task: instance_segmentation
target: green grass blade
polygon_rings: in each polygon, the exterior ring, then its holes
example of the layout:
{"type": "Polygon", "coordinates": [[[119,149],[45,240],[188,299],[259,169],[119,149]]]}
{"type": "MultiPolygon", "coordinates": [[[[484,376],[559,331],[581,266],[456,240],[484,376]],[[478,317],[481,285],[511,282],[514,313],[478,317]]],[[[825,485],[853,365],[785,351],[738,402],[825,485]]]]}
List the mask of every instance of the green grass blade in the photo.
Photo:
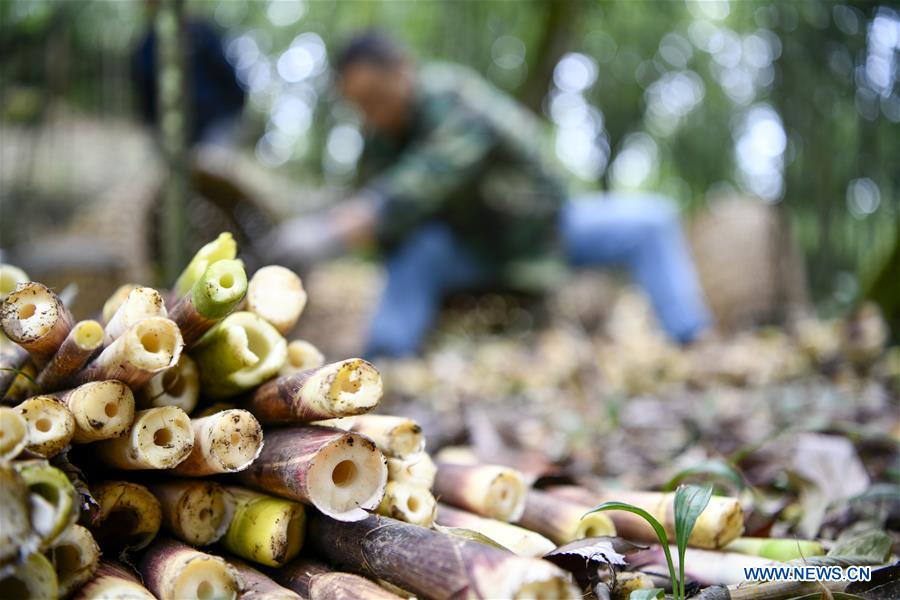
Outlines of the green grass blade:
{"type": "Polygon", "coordinates": [[[673,585],[673,589],[677,589],[677,584],[676,573],[669,548],[669,543],[667,534],[663,525],[644,509],[627,503],[613,501],[601,504],[590,511],[586,515],[595,512],[618,510],[629,512],[639,516],[649,523],[654,530],[661,544],[666,558],[671,580],[673,585]]]}
{"type": "Polygon", "coordinates": [[[713,484],[708,484],[704,486],[688,485],[679,486],[675,493],[674,510],[676,541],[679,560],[679,587],[676,592],[676,597],[684,599],[685,595],[685,583],[684,579],[685,565],[685,552],[690,535],[698,518],[708,504],[712,494],[713,484]]]}
{"type": "Polygon", "coordinates": [[[732,485],[738,491],[742,490],[747,486],[740,472],[731,464],[723,460],[712,460],[705,461],[681,471],[669,480],[662,488],[663,491],[670,491],[674,490],[686,479],[700,475],[704,476],[708,479],[712,479],[726,482],[732,485]]]}

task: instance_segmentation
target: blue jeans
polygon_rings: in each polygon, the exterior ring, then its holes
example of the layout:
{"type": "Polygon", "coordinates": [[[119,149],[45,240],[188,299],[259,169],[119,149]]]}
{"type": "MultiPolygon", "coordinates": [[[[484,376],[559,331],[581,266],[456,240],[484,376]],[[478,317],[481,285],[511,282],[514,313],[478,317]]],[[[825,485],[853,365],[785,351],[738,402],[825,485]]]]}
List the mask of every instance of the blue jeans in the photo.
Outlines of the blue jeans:
{"type": "MultiPolygon", "coordinates": [[[[596,194],[564,204],[560,217],[561,239],[570,264],[580,267],[624,266],[649,297],[661,325],[672,338],[681,343],[691,342],[709,323],[710,319],[682,231],[677,211],[665,197],[647,194],[596,194]]],[[[388,260],[386,288],[372,323],[366,350],[366,357],[408,355],[417,351],[434,323],[443,297],[450,292],[484,284],[490,278],[445,224],[432,223],[422,227],[406,240],[388,260]]]]}

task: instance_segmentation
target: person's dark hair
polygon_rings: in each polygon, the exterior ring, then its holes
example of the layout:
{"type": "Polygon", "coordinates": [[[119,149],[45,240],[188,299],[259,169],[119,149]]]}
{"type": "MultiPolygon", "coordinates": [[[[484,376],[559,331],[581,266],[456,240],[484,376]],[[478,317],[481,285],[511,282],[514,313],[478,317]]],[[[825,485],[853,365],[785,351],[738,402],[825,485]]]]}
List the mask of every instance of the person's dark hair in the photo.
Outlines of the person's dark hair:
{"type": "Polygon", "coordinates": [[[375,30],[370,30],[355,35],[341,48],[335,59],[335,68],[338,73],[344,73],[350,66],[362,62],[366,62],[382,67],[392,67],[403,63],[405,59],[403,51],[400,46],[387,36],[375,30]]]}

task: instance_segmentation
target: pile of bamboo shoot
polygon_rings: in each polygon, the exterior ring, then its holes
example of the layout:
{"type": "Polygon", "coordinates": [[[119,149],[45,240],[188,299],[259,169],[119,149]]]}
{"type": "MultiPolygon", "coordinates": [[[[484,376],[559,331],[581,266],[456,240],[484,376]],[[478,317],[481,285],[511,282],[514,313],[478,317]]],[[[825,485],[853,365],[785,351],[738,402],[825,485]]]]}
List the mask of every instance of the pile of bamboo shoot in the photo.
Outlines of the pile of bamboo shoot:
{"type": "Polygon", "coordinates": [[[286,339],[303,311],[307,297],[299,277],[281,266],[266,266],[248,278],[231,235],[224,234],[200,249],[169,291],[133,284],[122,286],[90,320],[76,321],[57,293],[6,264],[2,268],[0,399],[0,598],[394,598],[411,593],[424,598],[456,597],[577,598],[569,573],[539,558],[554,545],[545,537],[509,523],[524,515],[527,494],[522,474],[502,466],[436,467],[427,453],[420,425],[400,416],[370,415],[382,397],[382,377],[372,364],[357,358],[330,363],[307,341],[286,339]],[[502,542],[474,541],[460,530],[475,530],[502,542]],[[435,495],[457,508],[438,506],[435,495]]]}

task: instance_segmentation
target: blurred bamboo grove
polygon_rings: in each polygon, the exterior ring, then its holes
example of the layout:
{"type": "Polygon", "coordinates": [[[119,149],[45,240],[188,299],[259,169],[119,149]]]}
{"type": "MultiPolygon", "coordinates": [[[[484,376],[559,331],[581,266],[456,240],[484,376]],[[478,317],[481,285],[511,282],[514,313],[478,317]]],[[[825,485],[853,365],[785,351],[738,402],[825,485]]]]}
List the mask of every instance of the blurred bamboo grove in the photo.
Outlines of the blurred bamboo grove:
{"type": "MultiPolygon", "coordinates": [[[[900,89],[900,8],[887,2],[766,1],[450,2],[257,0],[205,1],[187,1],[187,15],[206,17],[224,32],[227,54],[249,96],[243,142],[262,164],[304,183],[340,188],[350,183],[362,144],[358,123],[333,92],[329,59],[342,40],[361,28],[376,27],[397,36],[420,60],[446,60],[467,64],[547,118],[544,143],[576,189],[643,189],[664,192],[692,211],[725,196],[754,195],[780,207],[807,255],[812,288],[821,305],[833,308],[851,303],[896,242],[900,220],[900,89]]],[[[106,118],[135,115],[129,71],[129,54],[147,24],[146,1],[8,0],[0,3],[0,75],[3,125],[41,122],[59,104],[106,118]]],[[[20,197],[1,189],[5,217],[20,197]]],[[[16,219],[4,218],[3,234],[9,236],[16,219]]]]}

